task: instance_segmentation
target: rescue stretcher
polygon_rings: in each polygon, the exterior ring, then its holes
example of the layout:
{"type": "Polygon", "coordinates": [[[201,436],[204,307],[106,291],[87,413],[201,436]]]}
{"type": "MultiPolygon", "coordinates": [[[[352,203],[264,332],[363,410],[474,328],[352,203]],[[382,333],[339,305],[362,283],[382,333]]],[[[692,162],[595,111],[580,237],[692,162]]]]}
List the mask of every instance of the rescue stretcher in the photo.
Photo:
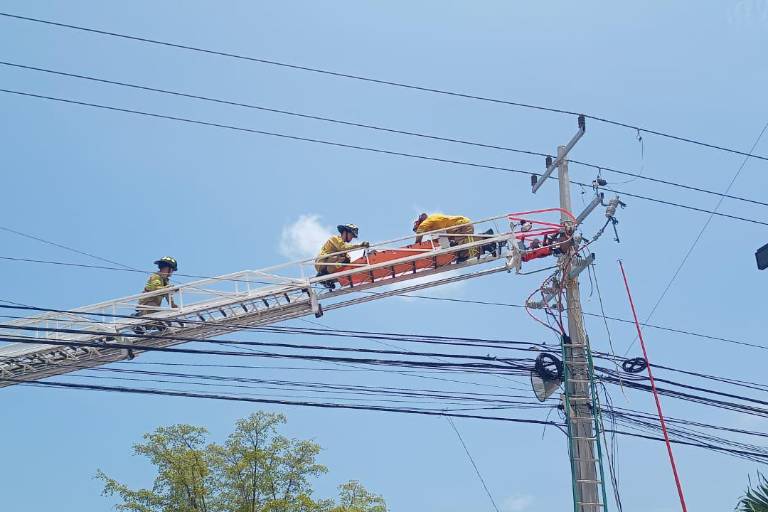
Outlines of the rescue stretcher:
{"type": "MultiPolygon", "coordinates": [[[[405,274],[412,274],[429,269],[434,269],[450,265],[457,261],[458,253],[469,250],[469,244],[451,244],[451,238],[467,238],[475,253],[475,258],[480,258],[487,252],[494,254],[500,253],[506,242],[493,241],[483,245],[473,243],[496,237],[493,231],[481,233],[451,233],[449,229],[430,233],[431,239],[397,248],[365,251],[363,255],[327,276],[339,275],[335,280],[341,287],[352,287],[398,277],[405,274]],[[414,259],[410,257],[424,252],[424,258],[414,259]],[[436,252],[436,250],[450,248],[453,252],[436,252]]],[[[524,262],[559,254],[561,245],[569,242],[562,224],[532,219],[529,216],[543,213],[562,212],[559,208],[509,214],[507,218],[517,246],[509,248],[524,262]],[[530,229],[516,232],[524,223],[529,225],[530,229]],[[532,244],[534,248],[529,248],[527,242],[532,244]]],[[[570,212],[564,212],[567,217],[574,220],[570,212]]]]}

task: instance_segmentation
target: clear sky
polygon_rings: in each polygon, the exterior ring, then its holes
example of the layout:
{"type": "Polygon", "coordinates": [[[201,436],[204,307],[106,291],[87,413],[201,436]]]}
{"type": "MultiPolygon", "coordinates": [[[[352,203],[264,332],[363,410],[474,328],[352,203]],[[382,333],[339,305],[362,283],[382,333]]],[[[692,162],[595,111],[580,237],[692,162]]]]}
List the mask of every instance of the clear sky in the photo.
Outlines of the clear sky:
{"type": "MultiPolygon", "coordinates": [[[[595,114],[748,151],[766,122],[768,3],[764,0],[629,3],[400,1],[272,2],[137,1],[124,3],[71,0],[67,2],[4,0],[2,11],[299,64],[595,114]]],[[[1,224],[143,269],[164,253],[176,256],[184,273],[212,275],[263,267],[295,257],[282,235],[302,216],[314,216],[319,226],[356,222],[364,239],[385,239],[406,234],[419,210],[440,210],[477,218],[557,204],[554,182],[534,197],[524,176],[321,146],[0,94],[1,224]]],[[[572,117],[392,88],[1,18],[2,60],[404,129],[547,152],[566,142],[577,128],[572,117]]],[[[3,455],[0,467],[3,509],[14,512],[59,509],[95,512],[112,508],[93,477],[98,468],[135,486],[151,483],[148,465],[131,455],[131,444],[157,425],[186,422],[207,426],[218,439],[255,407],[249,404],[15,387],[1,390],[3,455]]],[[[264,407],[289,415],[288,434],[317,440],[330,473],[318,481],[318,495],[333,495],[336,484],[353,478],[385,496],[394,512],[467,512],[493,509],[447,421],[383,413],[264,407]]],[[[765,276],[755,269],[754,250],[768,241],[765,227],[716,217],[653,318],[658,324],[760,343],[765,335],[765,276]]],[[[0,67],[1,87],[318,138],[524,169],[542,169],[542,159],[379,133],[0,67]]],[[[465,420],[456,423],[503,512],[566,510],[571,500],[566,444],[559,432],[530,426],[465,420]]],[[[620,245],[607,236],[596,245],[597,271],[608,315],[630,316],[616,260],[624,259],[641,316],[647,314],[708,216],[630,198],[619,223],[620,245]]],[[[330,327],[551,341],[551,336],[518,309],[395,298],[328,313],[321,320],[330,327]]],[[[591,122],[573,158],[724,191],[743,158],[645,134],[643,152],[634,131],[591,122]]],[[[144,279],[134,274],[1,261],[2,299],[63,309],[139,292],[144,279]]],[[[723,375],[764,381],[764,352],[648,329],[650,355],[660,363],[723,375]]],[[[698,449],[677,447],[676,452],[691,511],[731,510],[756,465],[698,449]]],[[[679,508],[662,444],[620,438],[621,490],[626,512],[666,512],[679,508]]],[[[541,278],[496,275],[433,294],[521,304],[541,278]]],[[[342,372],[265,370],[265,376],[417,387],[425,383],[399,375],[346,375],[342,372]]],[[[0,255],[86,263],[98,262],[7,233],[0,233],[0,255]]],[[[668,399],[663,403],[669,415],[755,429],[767,426],[752,418],[668,399]]],[[[706,208],[714,207],[718,198],[635,180],[615,187],[706,208]]],[[[766,162],[748,162],[730,193],[762,199],[768,183],[766,162]]],[[[726,200],[721,211],[768,221],[766,209],[726,200]]],[[[616,404],[653,413],[650,394],[623,396],[613,389],[616,404]]],[[[630,326],[611,324],[614,342],[622,354],[634,338],[630,326]]],[[[601,320],[590,319],[587,326],[595,348],[608,350],[601,320]]],[[[596,296],[585,283],[585,310],[599,311],[596,296]]],[[[573,178],[591,182],[595,171],[572,166],[573,178]]],[[[140,361],[175,361],[173,355],[146,355],[140,361]]],[[[592,218],[585,231],[592,233],[602,221],[592,218]]],[[[768,155],[768,139],[756,151],[768,155]]]]}

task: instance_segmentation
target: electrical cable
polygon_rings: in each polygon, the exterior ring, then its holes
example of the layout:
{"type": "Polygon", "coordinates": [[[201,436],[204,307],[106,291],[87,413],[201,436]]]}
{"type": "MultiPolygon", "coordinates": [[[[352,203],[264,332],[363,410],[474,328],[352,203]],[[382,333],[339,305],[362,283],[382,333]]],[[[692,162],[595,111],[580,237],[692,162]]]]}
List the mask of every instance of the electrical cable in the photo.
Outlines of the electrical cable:
{"type": "MultiPolygon", "coordinates": [[[[578,112],[482,96],[441,89],[419,86],[406,83],[332,71],[313,67],[305,66],[228,52],[209,49],[143,37],[92,28],[4,12],[0,12],[0,16],[12,19],[59,27],[156,45],[253,62],[336,77],[443,95],[554,113],[572,116],[583,115],[578,112]]],[[[650,129],[598,116],[584,114],[585,118],[611,125],[691,144],[725,152],[768,161],[768,156],[753,155],[734,149],[668,133],[650,129]]]]}
{"type": "MultiPolygon", "coordinates": [[[[433,344],[441,344],[487,348],[500,348],[506,350],[521,350],[527,352],[533,349],[546,350],[546,345],[530,341],[519,341],[495,339],[398,333],[363,331],[353,331],[333,329],[302,328],[275,326],[264,327],[242,326],[246,330],[276,334],[295,334],[319,336],[336,336],[375,340],[383,339],[397,341],[433,344]]],[[[723,383],[752,389],[763,392],[768,392],[768,386],[740,379],[719,377],[699,372],[688,371],[655,363],[656,368],[723,383]]],[[[87,334],[101,338],[105,337],[103,331],[97,331],[78,329],[70,329],[66,331],[71,334],[87,334]]],[[[593,357],[610,361],[615,365],[620,359],[614,355],[593,351],[593,357]]],[[[155,334],[154,339],[170,339],[176,341],[204,341],[199,338],[189,337],[184,338],[155,334]]],[[[0,305],[0,309],[4,308],[51,311],[47,308],[38,308],[30,306],[8,306],[0,305]]],[[[597,367],[609,377],[613,375],[616,382],[621,382],[622,378],[620,373],[597,367]]],[[[742,396],[715,392],[729,398],[742,398],[742,396]]],[[[688,388],[710,392],[714,392],[703,388],[687,386],[688,388]]],[[[139,335],[127,333],[127,338],[140,337],[139,335]]],[[[63,332],[63,329],[49,329],[53,332],[63,332]]],[[[36,330],[36,328],[27,326],[25,330],[36,330]]],[[[683,385],[672,381],[664,380],[672,384],[683,385]]],[[[223,340],[222,345],[227,346],[227,342],[223,340]]],[[[203,340],[214,344],[213,340],[203,340]]],[[[290,348],[295,345],[285,344],[290,348]]],[[[14,324],[10,329],[17,328],[14,324]]],[[[67,310],[52,310],[63,312],[67,310]]],[[[413,355],[411,351],[404,352],[413,355]]]]}
{"type": "Polygon", "coordinates": [[[500,512],[500,511],[483,477],[461,435],[454,423],[451,417],[446,417],[447,420],[456,434],[467,456],[475,471],[475,472],[483,487],[496,512],[500,512]]]}
{"type": "MultiPolygon", "coordinates": [[[[235,101],[165,89],[152,87],[145,85],[107,79],[81,74],[65,72],[51,69],[5,61],[0,61],[0,65],[4,66],[90,81],[180,97],[274,113],[284,115],[360,128],[470,146],[542,157],[551,156],[546,153],[450,137],[445,137],[424,133],[379,126],[366,123],[349,121],[323,116],[315,115],[235,101]]],[[[634,179],[619,184],[629,183],[637,179],[641,179],[657,183],[768,207],[768,202],[717,192],[699,187],[667,180],[645,176],[641,173],[635,173],[606,166],[587,162],[569,159],[570,163],[595,169],[632,177],[634,179]]]]}
{"type": "MultiPolygon", "coordinates": [[[[554,422],[535,419],[492,416],[428,409],[370,405],[327,403],[329,402],[313,402],[286,400],[279,400],[239,396],[160,389],[154,389],[114,386],[105,386],[88,384],[48,381],[41,381],[31,382],[18,379],[0,378],[0,381],[11,382],[25,386],[122,393],[207,399],[280,405],[301,406],[320,408],[335,409],[361,410],[459,418],[467,418],[523,424],[544,425],[551,425],[559,429],[563,424],[554,422]]],[[[716,446],[711,443],[673,439],[672,443],[702,448],[728,454],[761,457],[761,453],[756,453],[745,450],[716,446]]],[[[663,438],[639,433],[616,430],[610,432],[643,439],[663,442],[663,438]]]]}
{"type": "Polygon", "coordinates": [[[123,267],[123,270],[132,271],[138,271],[131,267],[115,261],[103,258],[102,257],[67,246],[25,233],[13,229],[5,226],[0,226],[0,230],[4,231],[23,237],[30,239],[49,245],[92,258],[104,262],[123,267]]]}
{"type": "MultiPolygon", "coordinates": [[[[721,197],[703,225],[670,279],[649,313],[646,318],[646,322],[650,321],[659,306],[675,281],[711,222],[714,216],[718,211],[723,201],[723,197],[721,197]]],[[[745,156],[739,167],[726,188],[726,193],[728,193],[741,173],[749,159],[749,156],[745,156]]],[[[768,122],[766,122],[758,136],[754,142],[750,150],[750,154],[754,152],[768,128],[768,122]]],[[[636,338],[628,348],[624,355],[633,347],[637,340],[636,338]]]]}
{"type": "MultiPolygon", "coordinates": [[[[37,341],[39,342],[39,340],[34,340],[37,341]]],[[[660,391],[661,391],[661,390],[660,389],[660,391]]]]}
{"type": "MultiPolygon", "coordinates": [[[[191,124],[275,137],[288,140],[306,142],[342,148],[417,159],[454,165],[458,165],[504,172],[529,175],[533,172],[500,166],[496,166],[403,152],[326,140],[255,129],[232,125],[137,110],[44,95],[21,91],[0,88],[0,92],[34,98],[131,114],[191,124]]],[[[666,205],[703,213],[707,213],[721,217],[759,225],[768,226],[768,222],[704,209],[689,205],[603,187],[604,190],[626,196],[666,205]]],[[[571,180],[571,184],[587,186],[586,183],[571,180]]]]}
{"type": "Polygon", "coordinates": [[[516,423],[541,425],[546,424],[555,425],[554,422],[545,423],[543,420],[461,414],[434,410],[365,405],[326,403],[263,399],[226,395],[197,393],[167,390],[96,385],[53,381],[36,381],[32,382],[19,379],[0,377],[0,381],[11,382],[27,386],[61,388],[84,390],[166,396],[211,399],[279,405],[302,406],[321,408],[362,410],[385,412],[392,412],[432,416],[444,416],[490,420],[495,420],[516,423]]]}

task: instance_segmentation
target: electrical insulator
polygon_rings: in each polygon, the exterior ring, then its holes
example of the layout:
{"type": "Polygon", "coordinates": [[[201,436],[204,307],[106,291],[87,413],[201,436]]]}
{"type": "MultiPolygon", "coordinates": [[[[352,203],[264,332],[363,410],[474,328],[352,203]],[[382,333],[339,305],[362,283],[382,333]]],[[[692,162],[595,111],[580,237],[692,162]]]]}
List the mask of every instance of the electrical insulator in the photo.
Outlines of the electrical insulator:
{"type": "Polygon", "coordinates": [[[606,214],[605,214],[607,218],[611,218],[615,216],[616,212],[617,209],[620,203],[618,196],[616,197],[610,201],[606,209],[606,214]]]}

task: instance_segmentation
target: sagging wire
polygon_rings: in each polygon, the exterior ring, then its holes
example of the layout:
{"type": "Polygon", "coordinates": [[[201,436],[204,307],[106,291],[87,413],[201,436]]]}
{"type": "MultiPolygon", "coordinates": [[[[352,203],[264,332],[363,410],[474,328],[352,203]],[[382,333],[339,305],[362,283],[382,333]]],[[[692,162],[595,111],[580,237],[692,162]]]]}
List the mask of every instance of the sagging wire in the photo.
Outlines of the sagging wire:
{"type": "Polygon", "coordinates": [[[500,512],[500,511],[491,493],[486,484],[486,483],[469,450],[454,422],[450,416],[446,416],[447,420],[459,439],[460,442],[481,483],[496,512],[500,512]]]}
{"type": "Polygon", "coordinates": [[[645,167],[644,156],[644,139],[640,130],[637,130],[636,135],[636,139],[639,144],[640,154],[640,164],[639,169],[636,175],[631,178],[627,180],[614,183],[620,185],[632,183],[633,182],[640,178],[644,178],[645,167]]]}
{"type": "Polygon", "coordinates": [[[618,444],[616,441],[616,421],[612,411],[614,410],[612,401],[604,383],[600,382],[598,384],[602,387],[606,402],[607,407],[610,412],[610,420],[612,424],[611,433],[611,440],[609,444],[604,421],[604,415],[600,414],[600,425],[602,432],[603,440],[606,447],[606,456],[608,460],[609,472],[615,501],[618,511],[622,512],[623,508],[620,494],[619,485],[618,450],[618,444]]]}
{"type": "Polygon", "coordinates": [[[625,398],[625,399],[629,400],[625,390],[618,361],[613,344],[611,332],[607,320],[604,309],[604,305],[598,282],[596,269],[594,263],[588,267],[588,271],[590,274],[594,271],[594,279],[601,313],[612,357],[612,361],[615,365],[621,391],[625,398]]]}

